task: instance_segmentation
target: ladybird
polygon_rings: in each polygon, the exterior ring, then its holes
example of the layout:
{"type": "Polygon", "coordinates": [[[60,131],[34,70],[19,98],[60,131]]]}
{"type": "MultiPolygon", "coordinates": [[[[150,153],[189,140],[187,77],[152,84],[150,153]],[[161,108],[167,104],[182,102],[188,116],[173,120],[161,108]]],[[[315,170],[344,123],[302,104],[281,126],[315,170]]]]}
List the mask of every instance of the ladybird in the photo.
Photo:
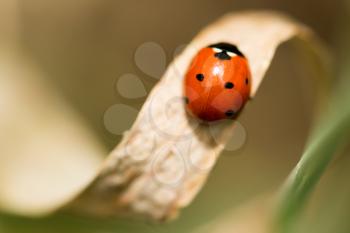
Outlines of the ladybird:
{"type": "Polygon", "coordinates": [[[251,75],[247,59],[245,57],[236,46],[228,43],[216,43],[200,50],[191,63],[185,76],[184,83],[184,98],[187,110],[192,115],[204,121],[215,121],[225,119],[235,119],[242,109],[249,98],[251,83],[251,75]]]}

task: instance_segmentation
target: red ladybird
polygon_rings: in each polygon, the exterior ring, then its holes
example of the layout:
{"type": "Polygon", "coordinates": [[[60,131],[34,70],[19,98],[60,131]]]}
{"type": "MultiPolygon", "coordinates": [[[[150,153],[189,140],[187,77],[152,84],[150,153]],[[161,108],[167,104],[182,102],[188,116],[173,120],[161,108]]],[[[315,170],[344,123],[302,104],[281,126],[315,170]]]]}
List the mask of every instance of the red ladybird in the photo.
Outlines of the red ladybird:
{"type": "Polygon", "coordinates": [[[246,59],[236,46],[228,43],[217,43],[201,49],[193,60],[189,68],[185,77],[184,86],[185,102],[190,113],[205,121],[214,121],[229,118],[235,118],[239,112],[243,107],[249,98],[251,82],[251,76],[248,63],[246,59]]]}

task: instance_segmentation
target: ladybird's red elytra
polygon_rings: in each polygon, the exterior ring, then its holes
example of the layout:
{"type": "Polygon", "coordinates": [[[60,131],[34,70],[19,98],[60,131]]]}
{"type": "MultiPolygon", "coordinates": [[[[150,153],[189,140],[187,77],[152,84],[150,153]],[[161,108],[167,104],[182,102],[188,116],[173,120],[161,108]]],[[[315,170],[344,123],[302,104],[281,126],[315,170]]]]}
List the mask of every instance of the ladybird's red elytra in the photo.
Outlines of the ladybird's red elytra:
{"type": "Polygon", "coordinates": [[[184,97],[187,109],[190,114],[195,116],[204,121],[215,121],[229,118],[234,119],[244,106],[249,98],[251,83],[251,75],[247,59],[237,47],[228,43],[217,43],[201,49],[193,59],[191,64],[186,74],[184,82],[184,97]]]}

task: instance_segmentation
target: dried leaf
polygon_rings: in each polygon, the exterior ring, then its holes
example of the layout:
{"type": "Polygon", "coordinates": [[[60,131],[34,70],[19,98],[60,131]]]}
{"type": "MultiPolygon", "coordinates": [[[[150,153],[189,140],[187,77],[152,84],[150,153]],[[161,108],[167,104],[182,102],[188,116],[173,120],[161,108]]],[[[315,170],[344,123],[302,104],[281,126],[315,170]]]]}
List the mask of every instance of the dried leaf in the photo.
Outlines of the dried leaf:
{"type": "Polygon", "coordinates": [[[161,80],[154,88],[140,112],[136,121],[130,131],[126,132],[122,141],[110,155],[103,165],[101,173],[92,185],[68,207],[103,215],[108,214],[127,214],[135,216],[145,216],[158,220],[173,218],[180,209],[190,204],[193,199],[202,187],[215,162],[230,136],[234,125],[226,122],[208,126],[202,125],[187,117],[182,100],[182,83],[184,75],[191,60],[199,49],[217,42],[227,42],[237,45],[246,56],[250,64],[253,79],[251,96],[254,96],[270,64],[276,49],[282,43],[292,38],[297,37],[310,44],[314,39],[310,30],[282,14],[266,11],[268,12],[247,12],[227,15],[203,30],[174,61],[168,68],[161,80]],[[216,133],[211,135],[213,127],[216,133]]]}

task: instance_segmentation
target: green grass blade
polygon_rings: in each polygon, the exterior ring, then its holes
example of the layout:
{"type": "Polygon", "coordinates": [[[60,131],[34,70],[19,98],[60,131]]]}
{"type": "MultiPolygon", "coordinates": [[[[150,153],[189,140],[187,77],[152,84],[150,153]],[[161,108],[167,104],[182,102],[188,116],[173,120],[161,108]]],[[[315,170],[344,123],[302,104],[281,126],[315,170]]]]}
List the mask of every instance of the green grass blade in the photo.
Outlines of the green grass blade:
{"type": "Polygon", "coordinates": [[[283,189],[277,214],[278,226],[279,232],[291,232],[294,223],[298,215],[301,211],[308,197],[316,184],[324,172],[327,166],[332,159],[338,147],[343,143],[347,133],[350,131],[350,112],[348,107],[347,111],[340,115],[334,116],[323,122],[321,129],[318,134],[314,137],[295,168],[288,179],[283,189]]]}

